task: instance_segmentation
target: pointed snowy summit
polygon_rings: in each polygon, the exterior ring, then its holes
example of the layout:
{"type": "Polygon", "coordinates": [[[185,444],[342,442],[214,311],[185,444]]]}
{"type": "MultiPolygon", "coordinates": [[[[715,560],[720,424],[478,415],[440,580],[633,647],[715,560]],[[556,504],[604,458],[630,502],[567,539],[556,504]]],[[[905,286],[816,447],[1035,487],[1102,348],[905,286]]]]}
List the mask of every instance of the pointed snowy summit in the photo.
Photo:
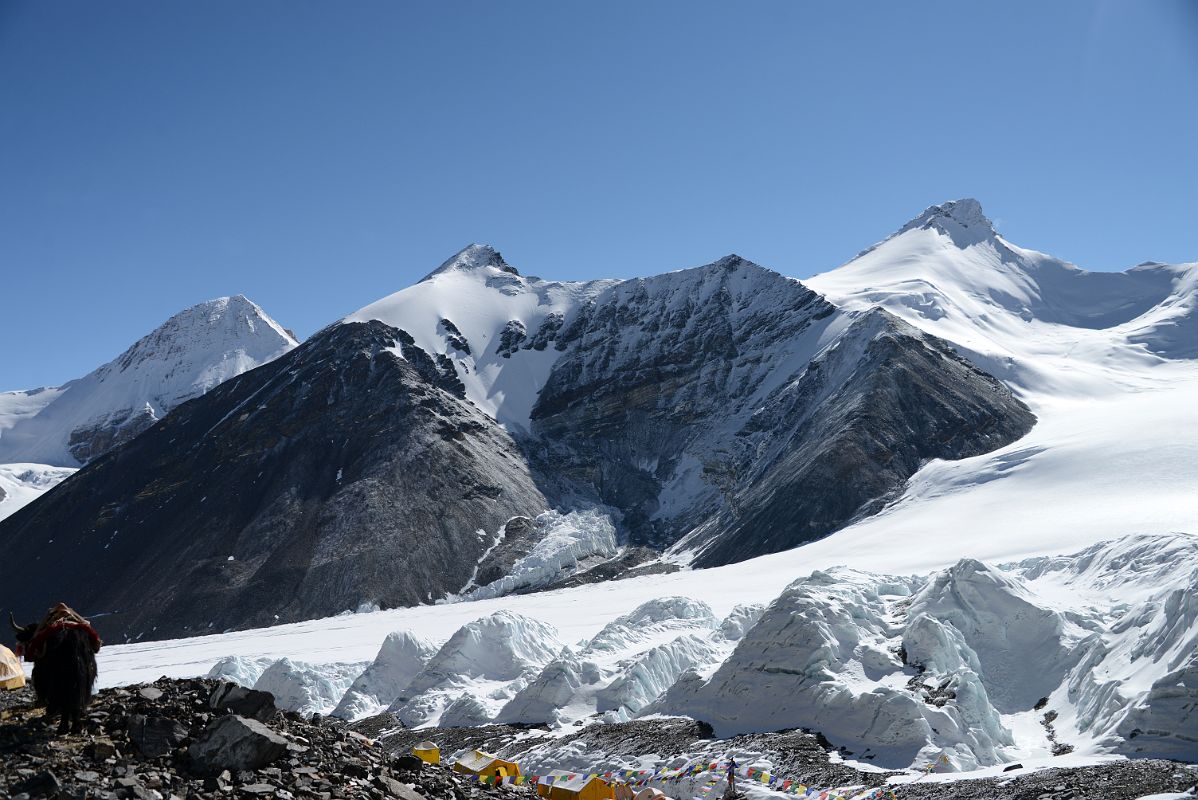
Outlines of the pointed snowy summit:
{"type": "Polygon", "coordinates": [[[986,217],[979,202],[972,198],[964,198],[931,206],[900,229],[895,236],[916,229],[933,229],[950,237],[960,247],[964,247],[994,238],[997,234],[992,221],[986,217]]]}
{"type": "Polygon", "coordinates": [[[442,274],[451,272],[480,270],[488,267],[497,269],[513,275],[519,275],[518,271],[506,262],[498,251],[492,245],[473,243],[464,248],[443,263],[436,269],[424,277],[421,282],[426,281],[442,274]]]}

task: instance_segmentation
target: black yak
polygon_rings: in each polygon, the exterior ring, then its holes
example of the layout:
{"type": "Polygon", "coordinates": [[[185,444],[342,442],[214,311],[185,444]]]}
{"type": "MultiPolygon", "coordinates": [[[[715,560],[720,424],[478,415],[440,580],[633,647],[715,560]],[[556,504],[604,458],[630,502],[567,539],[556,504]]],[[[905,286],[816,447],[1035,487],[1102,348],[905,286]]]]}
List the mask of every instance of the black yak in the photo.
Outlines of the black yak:
{"type": "Polygon", "coordinates": [[[82,732],[82,713],[90,701],[97,673],[95,655],[103,644],[91,624],[64,604],[60,603],[50,610],[43,622],[20,626],[10,613],[10,622],[16,633],[18,655],[33,663],[32,682],[38,702],[45,707],[47,718],[59,717],[58,734],[82,732]]]}

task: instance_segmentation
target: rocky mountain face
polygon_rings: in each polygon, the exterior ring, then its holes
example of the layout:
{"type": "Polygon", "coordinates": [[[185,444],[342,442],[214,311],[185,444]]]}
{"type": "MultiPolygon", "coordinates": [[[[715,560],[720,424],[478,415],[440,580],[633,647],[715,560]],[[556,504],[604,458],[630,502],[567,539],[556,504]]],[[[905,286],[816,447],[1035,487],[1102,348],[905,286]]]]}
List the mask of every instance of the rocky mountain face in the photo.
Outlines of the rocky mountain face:
{"type": "Polygon", "coordinates": [[[1029,431],[1035,417],[1004,385],[955,355],[950,346],[880,310],[841,311],[801,283],[733,256],[703,267],[634,280],[561,283],[521,275],[491,248],[474,245],[459,253],[415,286],[379,301],[326,329],[292,352],[185,403],[154,427],[93,462],[66,486],[0,524],[1,577],[36,611],[45,592],[66,592],[91,614],[106,613],[110,634],[157,637],[323,616],[366,604],[409,605],[510,583],[512,591],[644,569],[645,553],[670,548],[701,566],[724,564],[809,542],[881,507],[926,460],[978,454],[1007,444],[1029,431]],[[548,509],[597,513],[608,520],[570,514],[529,524],[548,509]],[[51,557],[57,547],[73,553],[66,561],[51,557]]]}
{"type": "Polygon", "coordinates": [[[197,397],[228,378],[265,363],[296,346],[296,339],[256,305],[241,295],[206,302],[178,313],[112,361],[59,388],[0,393],[0,463],[26,462],[75,468],[134,438],[182,402],[197,397]]]}
{"type": "Polygon", "coordinates": [[[699,565],[712,566],[789,548],[835,531],[857,514],[874,510],[929,458],[958,458],[992,450],[1024,435],[1035,418],[1001,383],[957,357],[951,348],[879,310],[847,315],[801,284],[732,255],[707,267],[627,282],[607,290],[582,307],[557,336],[556,346],[566,352],[555,365],[532,412],[532,430],[541,444],[545,469],[572,491],[621,510],[630,542],[663,547],[693,530],[680,547],[700,549],[699,565]]]}
{"type": "Polygon", "coordinates": [[[547,506],[511,438],[490,418],[468,403],[452,368],[415,346],[403,332],[376,321],[328,327],[282,358],[228,381],[179,408],[144,434],[93,462],[55,492],[0,523],[0,577],[19,611],[30,618],[39,613],[45,596],[67,596],[100,618],[105,635],[166,637],[330,615],[366,603],[413,606],[466,586],[495,533],[512,516],[535,514],[547,506]]]}

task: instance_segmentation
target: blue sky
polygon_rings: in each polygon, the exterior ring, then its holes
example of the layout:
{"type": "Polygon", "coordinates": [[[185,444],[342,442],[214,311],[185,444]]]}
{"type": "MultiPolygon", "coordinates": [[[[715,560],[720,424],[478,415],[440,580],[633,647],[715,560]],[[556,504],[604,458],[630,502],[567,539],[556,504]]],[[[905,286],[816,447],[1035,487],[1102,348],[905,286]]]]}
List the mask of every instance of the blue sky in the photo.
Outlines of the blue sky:
{"type": "Polygon", "coordinates": [[[705,263],[733,251],[800,279],[842,263],[936,201],[974,195],[1009,239],[1095,269],[1121,269],[1143,260],[1198,261],[1198,2],[795,3],[253,2],[37,2],[0,3],[0,390],[56,384],[89,372],[181,308],[219,295],[245,293],[300,336],[412,282],[472,240],[495,244],[522,272],[557,278],[632,276],[705,263]]]}

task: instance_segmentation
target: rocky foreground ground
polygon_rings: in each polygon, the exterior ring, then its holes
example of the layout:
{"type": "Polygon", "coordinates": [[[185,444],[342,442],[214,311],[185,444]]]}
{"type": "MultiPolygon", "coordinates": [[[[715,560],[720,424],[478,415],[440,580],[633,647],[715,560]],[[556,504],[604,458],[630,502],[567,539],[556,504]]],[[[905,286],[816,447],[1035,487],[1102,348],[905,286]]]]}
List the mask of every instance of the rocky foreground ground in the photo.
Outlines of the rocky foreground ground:
{"type": "Polygon", "coordinates": [[[472,784],[443,767],[423,764],[409,755],[392,753],[367,737],[337,724],[308,721],[297,715],[276,711],[271,695],[213,681],[162,679],[150,685],[100,691],[88,712],[85,734],[60,736],[47,726],[29,691],[0,692],[0,798],[7,800],[81,800],[249,798],[311,799],[356,798],[411,800],[497,800],[536,797],[530,787],[491,787],[472,784]]]}
{"type": "MultiPolygon", "coordinates": [[[[589,726],[565,738],[550,738],[547,732],[505,726],[407,731],[390,715],[382,715],[348,726],[332,720],[307,720],[295,714],[276,711],[271,695],[212,680],[160,680],[150,685],[100,691],[89,711],[84,735],[56,736],[27,691],[0,693],[0,799],[56,798],[60,800],[256,798],[304,799],[367,798],[374,800],[530,800],[536,795],[529,786],[492,787],[470,782],[444,767],[423,764],[409,755],[413,743],[432,737],[447,754],[466,747],[481,747],[512,756],[541,744],[573,744],[593,753],[669,755],[752,751],[769,754],[777,769],[822,786],[882,786],[886,773],[860,772],[836,760],[820,737],[799,731],[711,740],[709,727],[689,720],[659,720],[589,726]]],[[[1129,800],[1154,793],[1187,791],[1198,785],[1198,767],[1163,761],[1120,761],[1096,767],[1055,769],[1010,777],[892,787],[899,800],[930,798],[984,800],[1129,800]]]]}

